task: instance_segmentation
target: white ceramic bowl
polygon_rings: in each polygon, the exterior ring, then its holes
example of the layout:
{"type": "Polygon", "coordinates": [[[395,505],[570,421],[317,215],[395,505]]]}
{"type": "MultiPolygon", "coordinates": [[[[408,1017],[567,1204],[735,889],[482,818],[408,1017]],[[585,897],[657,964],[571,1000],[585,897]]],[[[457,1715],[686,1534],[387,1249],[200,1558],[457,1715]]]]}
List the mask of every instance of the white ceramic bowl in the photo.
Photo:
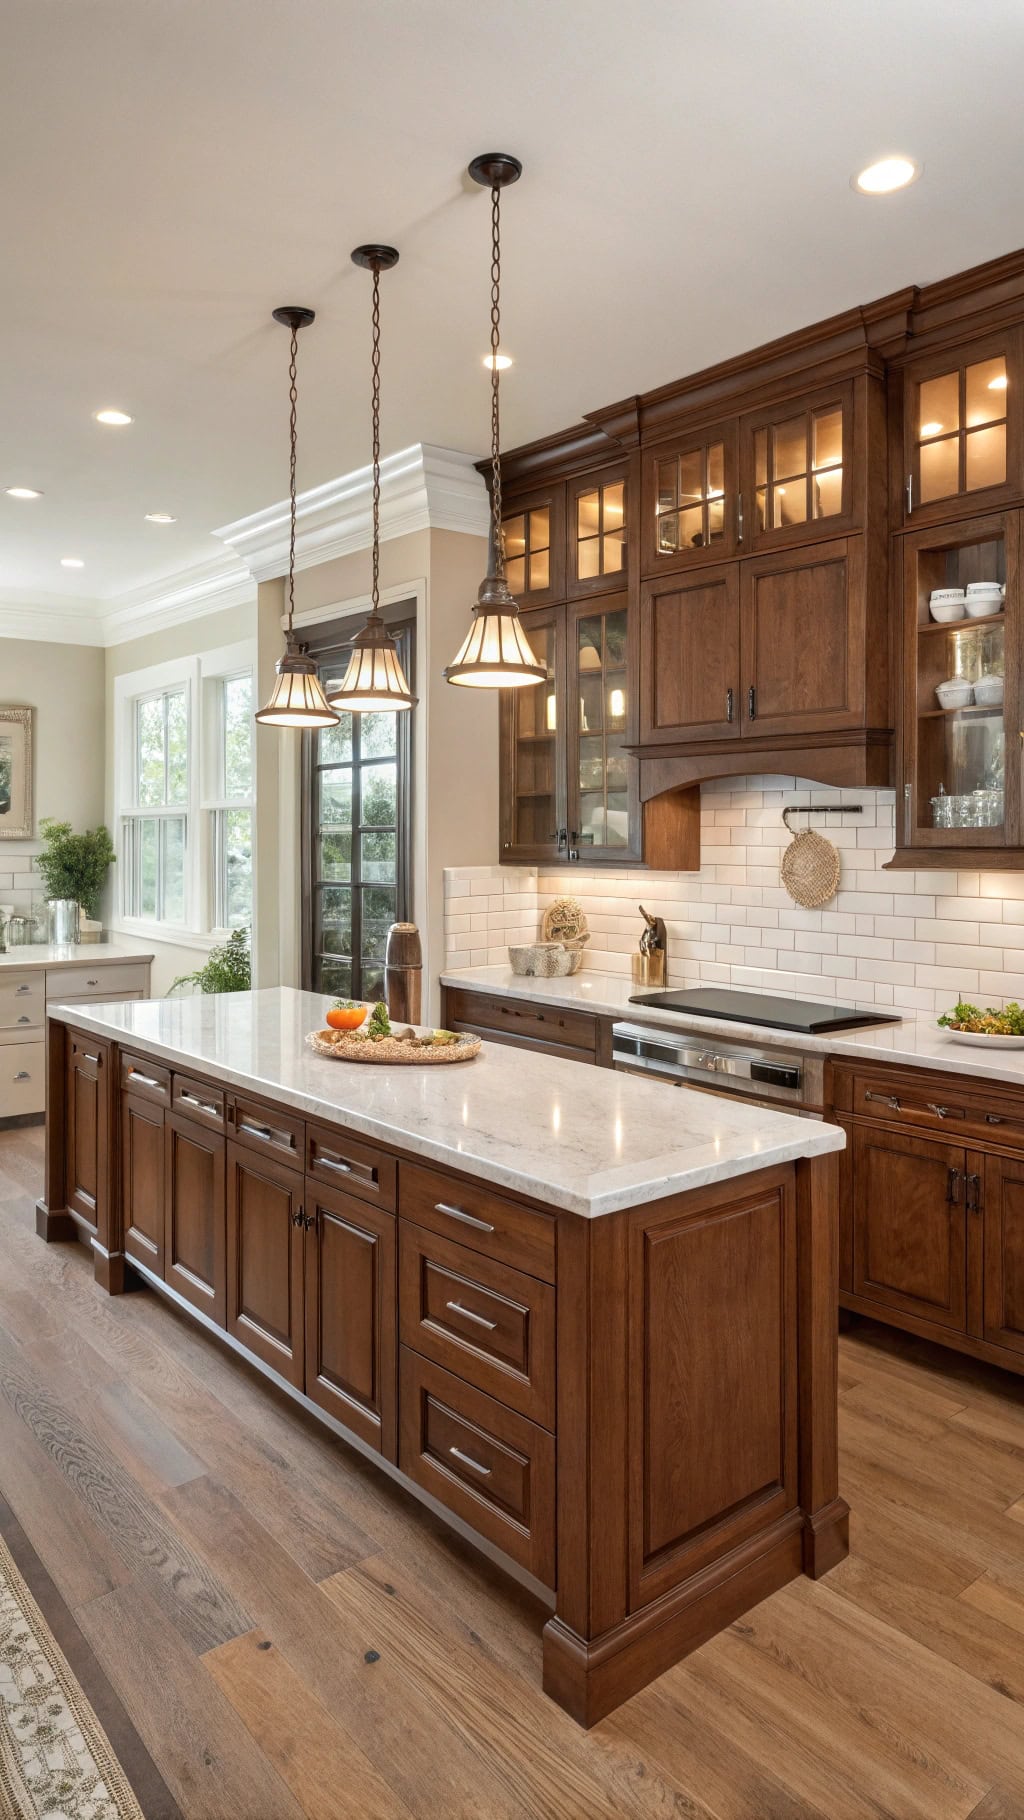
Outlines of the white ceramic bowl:
{"type": "Polygon", "coordinates": [[[966,612],[966,605],[963,597],[953,600],[938,600],[933,596],[929,603],[929,610],[932,620],[941,623],[949,623],[964,619],[966,612]]]}
{"type": "Polygon", "coordinates": [[[935,692],[940,705],[943,709],[963,707],[971,704],[973,696],[973,685],[967,682],[949,680],[937,686],[935,692]]]}
{"type": "Polygon", "coordinates": [[[966,613],[969,618],[977,618],[990,616],[998,613],[1002,608],[1003,602],[1001,594],[997,592],[993,594],[973,594],[966,597],[966,613]]]}
{"type": "Polygon", "coordinates": [[[975,703],[979,705],[998,705],[1004,700],[1004,679],[1001,675],[983,675],[973,685],[975,703]]]}
{"type": "Polygon", "coordinates": [[[966,593],[1001,592],[1003,584],[993,579],[973,582],[966,585],[966,593]]]}
{"type": "Polygon", "coordinates": [[[933,589],[930,594],[931,603],[945,602],[964,599],[966,590],[962,588],[933,589]]]}

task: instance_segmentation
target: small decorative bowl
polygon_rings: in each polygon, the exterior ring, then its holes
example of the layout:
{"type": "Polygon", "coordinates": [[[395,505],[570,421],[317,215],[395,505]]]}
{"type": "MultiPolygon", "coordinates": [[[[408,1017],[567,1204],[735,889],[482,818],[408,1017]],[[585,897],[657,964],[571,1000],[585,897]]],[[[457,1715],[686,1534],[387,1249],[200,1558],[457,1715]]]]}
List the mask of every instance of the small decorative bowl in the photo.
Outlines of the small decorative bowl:
{"type": "Polygon", "coordinates": [[[973,697],[973,685],[968,682],[949,680],[936,686],[935,693],[940,706],[944,709],[951,709],[965,707],[971,704],[973,697]]]}
{"type": "Polygon", "coordinates": [[[938,600],[933,596],[929,603],[929,610],[931,618],[935,621],[941,623],[949,623],[964,619],[967,610],[964,597],[947,600],[938,600]]]}
{"type": "Polygon", "coordinates": [[[536,942],[519,946],[509,946],[508,952],[513,975],[545,978],[564,977],[576,971],[582,959],[582,949],[578,953],[569,953],[561,943],[536,942]]]}
{"type": "Polygon", "coordinates": [[[968,594],[965,603],[966,613],[969,618],[988,617],[1001,611],[1004,599],[998,588],[993,591],[983,593],[979,592],[968,594]]]}
{"type": "Polygon", "coordinates": [[[1004,677],[997,674],[987,674],[977,679],[973,685],[974,693],[974,700],[977,705],[996,705],[1001,704],[1004,698],[1004,677]]]}

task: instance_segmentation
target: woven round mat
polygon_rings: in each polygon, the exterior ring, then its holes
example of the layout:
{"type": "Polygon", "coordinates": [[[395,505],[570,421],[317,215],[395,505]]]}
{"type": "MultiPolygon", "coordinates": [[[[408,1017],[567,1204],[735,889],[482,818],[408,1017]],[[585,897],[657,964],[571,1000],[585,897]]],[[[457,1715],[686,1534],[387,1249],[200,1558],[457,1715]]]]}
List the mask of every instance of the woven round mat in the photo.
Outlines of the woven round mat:
{"type": "MultiPolygon", "coordinates": [[[[797,904],[809,909],[819,908],[836,896],[840,879],[840,854],[833,844],[815,831],[805,830],[794,834],[794,839],[783,855],[781,863],[781,879],[788,893],[797,904]]],[[[783,819],[787,828],[793,833],[788,818],[789,811],[783,811],[783,819]]]]}

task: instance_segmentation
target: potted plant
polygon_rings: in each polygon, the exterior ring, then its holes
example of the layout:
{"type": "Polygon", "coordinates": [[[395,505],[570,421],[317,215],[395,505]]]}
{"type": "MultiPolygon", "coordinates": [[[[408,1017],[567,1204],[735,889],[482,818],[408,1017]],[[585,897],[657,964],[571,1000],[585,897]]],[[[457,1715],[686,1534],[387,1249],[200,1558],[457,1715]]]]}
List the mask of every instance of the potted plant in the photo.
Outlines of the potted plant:
{"type": "Polygon", "coordinates": [[[115,850],[108,829],[103,825],[76,835],[70,823],[48,818],[41,821],[39,829],[45,845],[36,862],[49,900],[72,900],[78,903],[84,916],[95,921],[99,919],[102,893],[110,865],[116,862],[115,850]]]}
{"type": "Polygon", "coordinates": [[[251,961],[248,929],[240,928],[232,931],[225,943],[212,948],[205,964],[194,973],[176,978],[169,990],[168,997],[180,987],[191,986],[198,992],[205,994],[247,991],[251,989],[251,961]]]}

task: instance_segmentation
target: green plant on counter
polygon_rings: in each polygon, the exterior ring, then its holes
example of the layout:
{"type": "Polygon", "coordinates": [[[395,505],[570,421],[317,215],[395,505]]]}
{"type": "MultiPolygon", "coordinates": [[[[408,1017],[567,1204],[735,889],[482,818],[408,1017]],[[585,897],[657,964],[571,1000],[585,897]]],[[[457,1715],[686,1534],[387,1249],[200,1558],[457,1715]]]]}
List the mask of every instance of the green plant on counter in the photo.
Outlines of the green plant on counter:
{"type": "Polygon", "coordinates": [[[203,967],[194,973],[176,978],[169,989],[168,997],[180,987],[192,985],[202,994],[214,994],[247,991],[251,989],[251,961],[248,929],[240,928],[232,931],[226,942],[211,949],[209,956],[203,967]]]}
{"type": "Polygon", "coordinates": [[[89,918],[98,919],[102,891],[110,865],[116,862],[115,850],[108,830],[102,825],[81,834],[74,834],[70,823],[45,818],[39,825],[45,845],[36,862],[50,900],[75,900],[89,918]]]}

